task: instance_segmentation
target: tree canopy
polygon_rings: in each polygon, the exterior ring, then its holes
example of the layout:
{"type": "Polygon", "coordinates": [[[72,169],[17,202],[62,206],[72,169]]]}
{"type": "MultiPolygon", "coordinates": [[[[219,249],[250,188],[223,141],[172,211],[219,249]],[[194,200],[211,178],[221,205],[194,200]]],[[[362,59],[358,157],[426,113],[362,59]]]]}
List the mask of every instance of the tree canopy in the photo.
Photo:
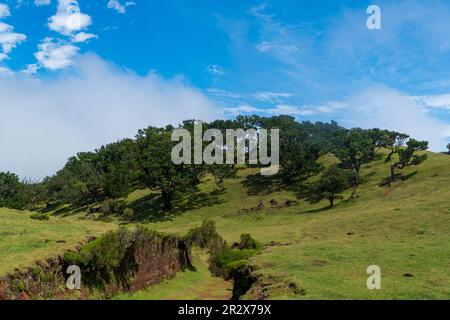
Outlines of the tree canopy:
{"type": "MultiPolygon", "coordinates": [[[[137,188],[148,188],[159,193],[163,210],[172,210],[176,197],[197,191],[202,178],[206,174],[212,174],[218,187],[223,189],[226,179],[235,177],[239,166],[232,164],[196,164],[184,163],[176,164],[171,160],[172,151],[177,142],[172,141],[172,134],[176,128],[170,125],[163,128],[151,127],[139,130],[134,139],[125,139],[102,146],[93,152],[81,152],[68,159],[64,167],[54,175],[38,183],[20,181],[18,176],[9,172],[0,173],[0,206],[19,208],[29,207],[35,204],[57,202],[78,207],[95,204],[101,204],[108,200],[119,200],[137,188]]],[[[406,134],[376,128],[368,130],[358,128],[348,129],[339,126],[336,122],[326,123],[299,122],[293,117],[284,115],[271,117],[255,116],[239,116],[233,120],[217,120],[207,123],[202,123],[203,130],[215,128],[225,135],[227,129],[251,129],[259,135],[262,129],[268,129],[269,136],[272,129],[280,129],[280,170],[276,177],[285,187],[289,187],[319,173],[322,169],[319,159],[323,154],[332,153],[340,160],[339,167],[333,167],[324,171],[315,187],[317,199],[328,199],[331,206],[336,198],[348,185],[349,173],[351,173],[350,185],[355,196],[360,183],[363,165],[376,159],[379,148],[386,148],[391,151],[386,158],[386,162],[391,162],[393,167],[400,169],[421,163],[427,159],[426,151],[429,142],[412,139],[406,134]]],[[[186,120],[179,126],[194,135],[195,120],[186,120]]],[[[244,149],[246,159],[249,159],[249,150],[246,145],[244,149]]],[[[262,164],[246,164],[251,167],[260,167],[262,164]]],[[[234,151],[236,157],[238,144],[234,143],[234,151]]],[[[204,148],[209,142],[201,140],[204,148]]]]}

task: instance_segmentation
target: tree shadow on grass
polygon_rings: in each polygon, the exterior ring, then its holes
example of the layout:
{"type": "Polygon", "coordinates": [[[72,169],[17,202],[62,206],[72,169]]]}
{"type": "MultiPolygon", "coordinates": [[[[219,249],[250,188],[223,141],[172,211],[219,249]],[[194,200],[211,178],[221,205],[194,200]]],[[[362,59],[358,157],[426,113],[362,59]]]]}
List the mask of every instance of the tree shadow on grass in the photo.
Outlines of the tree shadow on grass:
{"type": "MultiPolygon", "coordinates": [[[[414,171],[406,175],[404,175],[401,173],[399,173],[395,174],[395,179],[394,183],[397,181],[406,181],[417,175],[418,171],[414,171]]],[[[383,187],[387,187],[391,186],[390,177],[386,177],[386,178],[379,182],[378,186],[383,187]]]]}
{"type": "Polygon", "coordinates": [[[304,181],[299,181],[294,184],[290,185],[287,189],[287,190],[292,192],[295,194],[296,198],[300,200],[304,200],[308,201],[312,196],[313,192],[311,184],[304,181]]]}
{"type": "Polygon", "coordinates": [[[63,203],[59,201],[54,201],[56,202],[48,203],[45,208],[40,209],[38,212],[43,213],[51,213],[51,215],[61,217],[66,217],[74,215],[81,213],[86,213],[90,207],[95,204],[93,204],[71,205],[67,205],[69,204],[63,206],[63,203]]]}
{"type": "MultiPolygon", "coordinates": [[[[318,198],[317,190],[315,188],[314,184],[310,183],[306,181],[298,181],[298,182],[290,186],[288,190],[294,193],[297,199],[302,200],[311,204],[316,204],[323,201],[326,201],[326,198],[318,198]]],[[[339,200],[339,202],[335,202],[334,206],[330,207],[329,205],[319,208],[311,209],[299,212],[299,214],[312,213],[317,213],[324,212],[335,209],[338,207],[351,204],[355,200],[352,198],[345,198],[341,195],[336,195],[335,200],[339,200]]]]}
{"type": "Polygon", "coordinates": [[[334,207],[327,206],[323,207],[314,209],[304,210],[306,211],[299,212],[299,214],[316,213],[318,213],[328,211],[334,208],[335,206],[334,207]]]}
{"type": "Polygon", "coordinates": [[[46,207],[43,208],[38,211],[41,213],[47,213],[55,211],[57,208],[61,206],[61,203],[58,201],[56,201],[52,203],[47,203],[46,207]]]}
{"type": "Polygon", "coordinates": [[[130,203],[128,207],[134,210],[134,215],[131,222],[136,222],[140,223],[149,222],[157,222],[170,221],[187,211],[188,211],[220,204],[224,202],[220,196],[226,191],[222,190],[217,190],[210,192],[197,192],[187,197],[184,197],[174,200],[173,205],[173,209],[170,210],[164,209],[163,202],[159,194],[152,194],[148,195],[130,203]]]}
{"type": "Polygon", "coordinates": [[[334,206],[330,207],[329,205],[319,208],[306,210],[301,212],[299,212],[299,214],[314,213],[318,213],[330,211],[334,209],[336,209],[343,206],[351,204],[352,200],[353,201],[355,200],[351,198],[345,198],[347,199],[342,198],[339,202],[334,204],[334,206]]]}
{"type": "Polygon", "coordinates": [[[247,194],[252,196],[263,195],[268,195],[274,192],[282,190],[283,186],[280,180],[275,176],[264,176],[260,174],[253,174],[255,175],[250,175],[246,177],[244,181],[242,182],[243,186],[247,188],[247,194]]]}
{"type": "Polygon", "coordinates": [[[210,207],[216,205],[224,203],[224,200],[220,197],[225,193],[225,189],[217,189],[210,192],[197,192],[189,196],[186,200],[179,202],[175,203],[175,207],[174,210],[180,214],[189,211],[206,207],[210,207]]]}
{"type": "Polygon", "coordinates": [[[73,208],[70,206],[65,206],[61,208],[57,209],[60,205],[57,205],[55,206],[52,205],[47,208],[40,210],[41,213],[50,213],[51,211],[51,215],[54,216],[65,217],[70,215],[74,213],[72,213],[73,208]]]}
{"type": "Polygon", "coordinates": [[[76,206],[78,205],[67,205],[61,208],[57,209],[56,208],[60,207],[60,204],[59,204],[55,206],[51,205],[52,209],[50,210],[46,208],[40,211],[41,213],[45,213],[52,212],[51,214],[52,216],[61,217],[67,217],[75,215],[82,213],[86,213],[88,210],[90,206],[88,205],[76,206]]]}
{"type": "Polygon", "coordinates": [[[163,204],[159,195],[152,193],[136,200],[132,202],[127,206],[134,210],[133,222],[153,222],[170,220],[173,216],[167,212],[163,208],[163,204]]]}

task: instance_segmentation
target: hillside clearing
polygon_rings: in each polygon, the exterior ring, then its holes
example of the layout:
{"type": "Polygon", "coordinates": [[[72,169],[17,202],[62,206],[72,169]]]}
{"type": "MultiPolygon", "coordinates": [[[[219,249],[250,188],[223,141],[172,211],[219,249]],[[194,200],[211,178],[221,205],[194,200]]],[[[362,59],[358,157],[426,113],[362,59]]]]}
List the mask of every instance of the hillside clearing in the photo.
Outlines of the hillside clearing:
{"type": "Polygon", "coordinates": [[[227,191],[221,204],[188,212],[169,222],[155,223],[150,226],[160,230],[183,233],[206,219],[216,220],[219,232],[229,241],[236,241],[242,233],[249,233],[267,246],[261,255],[252,260],[273,298],[316,299],[450,299],[450,293],[450,217],[450,156],[429,153],[429,160],[420,166],[406,169],[401,173],[411,178],[404,181],[397,181],[391,188],[380,186],[380,182],[388,175],[389,168],[381,159],[365,166],[362,172],[367,182],[360,187],[358,200],[344,201],[331,210],[326,210],[326,202],[315,205],[299,200],[298,205],[279,209],[270,208],[269,201],[274,198],[279,202],[289,199],[296,199],[294,191],[267,192],[263,189],[257,194],[250,194],[244,179],[254,172],[242,170],[239,178],[227,182],[227,191]],[[376,264],[380,266],[382,273],[382,290],[371,291],[366,288],[366,267],[376,264]],[[266,209],[256,213],[243,213],[241,209],[255,207],[262,200],[266,209]],[[304,295],[295,295],[287,287],[291,281],[304,290],[304,295]],[[414,276],[405,277],[406,273],[414,276]]]}
{"type": "MultiPolygon", "coordinates": [[[[194,206],[183,205],[183,209],[168,216],[154,215],[152,209],[154,195],[145,190],[138,190],[128,196],[128,202],[137,208],[139,217],[146,217],[142,223],[155,230],[183,235],[189,230],[208,219],[216,221],[219,233],[230,243],[237,240],[242,233],[248,233],[266,246],[261,254],[250,261],[257,269],[260,289],[264,289],[272,299],[450,299],[450,197],[450,156],[430,153],[429,158],[422,166],[408,168],[402,171],[404,179],[400,179],[391,187],[382,186],[381,182],[389,173],[389,167],[380,159],[363,167],[364,184],[359,189],[360,199],[339,201],[334,209],[327,209],[326,201],[312,205],[299,197],[301,190],[282,190],[270,180],[263,180],[256,169],[241,169],[237,178],[226,181],[224,193],[215,193],[214,181],[210,177],[202,184],[194,206]],[[379,264],[382,274],[382,290],[369,291],[366,287],[366,267],[379,264]],[[265,205],[261,210],[251,211],[261,202],[265,205]],[[301,289],[296,295],[292,289],[292,284],[301,289]],[[273,207],[270,200],[275,200],[278,205],[273,207]]],[[[65,218],[52,217],[48,223],[29,219],[29,213],[0,209],[0,232],[5,240],[0,245],[0,272],[5,272],[14,268],[28,265],[34,261],[73,247],[87,235],[98,234],[115,227],[115,223],[105,223],[81,220],[79,214],[65,218]],[[62,245],[55,242],[60,239],[67,240],[62,245]]],[[[212,295],[204,298],[225,298],[221,279],[211,278],[204,264],[200,264],[197,273],[185,272],[159,286],[136,294],[117,297],[125,299],[160,299],[202,298],[203,292],[210,290],[212,295]],[[214,284],[213,280],[222,284],[214,284]]],[[[329,164],[335,161],[332,157],[325,157],[322,162],[329,164]]],[[[250,292],[247,298],[254,297],[250,292]]]]}

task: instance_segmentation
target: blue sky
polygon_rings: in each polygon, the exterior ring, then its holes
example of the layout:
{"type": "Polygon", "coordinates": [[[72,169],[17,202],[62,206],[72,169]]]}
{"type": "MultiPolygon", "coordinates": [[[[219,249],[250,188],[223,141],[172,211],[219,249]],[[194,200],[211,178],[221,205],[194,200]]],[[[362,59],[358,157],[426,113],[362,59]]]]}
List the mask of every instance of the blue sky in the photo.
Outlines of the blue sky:
{"type": "Polygon", "coordinates": [[[48,0],[0,0],[0,135],[0,148],[8,151],[9,157],[0,159],[0,170],[18,171],[22,176],[39,177],[52,173],[62,165],[67,157],[81,150],[88,150],[120,138],[132,136],[137,129],[152,124],[176,123],[188,118],[215,119],[255,113],[263,115],[290,114],[301,120],[337,121],[345,126],[379,127],[404,131],[417,138],[430,140],[433,150],[444,150],[450,134],[450,3],[446,1],[324,1],[273,0],[263,1],[200,1],[98,0],[94,1],[48,0]],[[367,7],[376,3],[381,9],[382,30],[370,30],[366,27],[367,7]],[[33,132],[34,138],[30,140],[29,131],[33,132]],[[18,128],[28,128],[20,134],[18,128]]]}

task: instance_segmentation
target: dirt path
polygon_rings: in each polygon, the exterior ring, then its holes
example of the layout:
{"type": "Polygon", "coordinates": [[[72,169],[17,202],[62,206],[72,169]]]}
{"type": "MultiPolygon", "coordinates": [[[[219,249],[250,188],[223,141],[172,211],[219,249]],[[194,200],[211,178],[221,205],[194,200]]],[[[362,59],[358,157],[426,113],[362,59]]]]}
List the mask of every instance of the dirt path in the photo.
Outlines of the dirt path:
{"type": "Polygon", "coordinates": [[[157,285],[152,286],[146,289],[130,294],[122,294],[115,297],[115,299],[124,300],[230,300],[232,296],[232,283],[221,278],[212,276],[208,269],[208,256],[203,252],[194,250],[192,255],[193,259],[193,263],[196,269],[195,271],[187,271],[178,273],[174,278],[157,285]]]}

